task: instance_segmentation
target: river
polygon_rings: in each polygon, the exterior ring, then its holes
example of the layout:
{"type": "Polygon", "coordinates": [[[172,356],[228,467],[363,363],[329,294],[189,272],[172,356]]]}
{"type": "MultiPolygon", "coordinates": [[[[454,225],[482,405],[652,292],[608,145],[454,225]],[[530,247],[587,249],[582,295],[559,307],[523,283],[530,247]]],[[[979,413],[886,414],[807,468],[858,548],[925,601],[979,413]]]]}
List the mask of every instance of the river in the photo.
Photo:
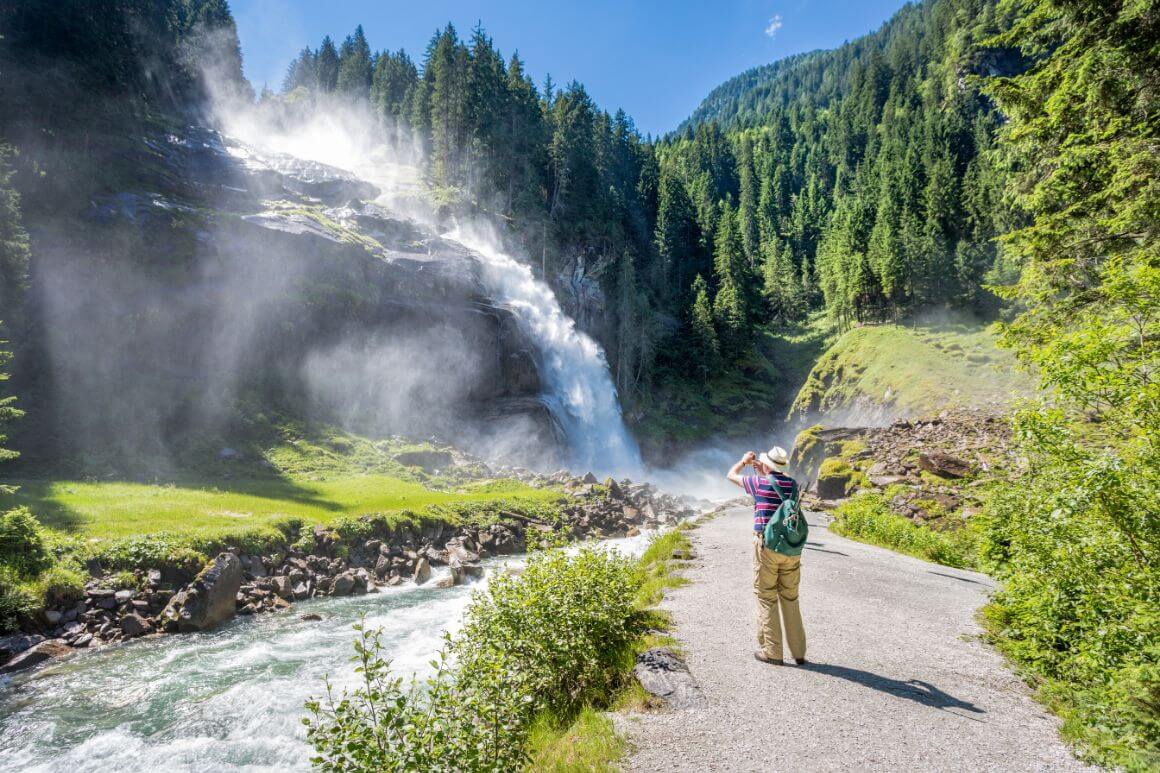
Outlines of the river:
{"type": "MultiPolygon", "coordinates": [[[[307,770],[310,750],[302,723],[304,700],[321,692],[325,675],[338,687],[354,683],[352,626],[365,614],[368,625],[383,628],[385,652],[399,672],[424,673],[441,643],[442,631],[457,629],[474,586],[434,589],[431,584],[420,587],[409,584],[366,595],[299,602],[286,612],[236,619],[213,631],[194,635],[163,635],[76,654],[0,686],[0,771],[307,770]],[[320,614],[322,621],[300,620],[305,612],[320,614]]],[[[638,554],[647,544],[648,534],[606,543],[628,554],[638,554]]],[[[488,559],[489,572],[523,558],[488,559]]]]}

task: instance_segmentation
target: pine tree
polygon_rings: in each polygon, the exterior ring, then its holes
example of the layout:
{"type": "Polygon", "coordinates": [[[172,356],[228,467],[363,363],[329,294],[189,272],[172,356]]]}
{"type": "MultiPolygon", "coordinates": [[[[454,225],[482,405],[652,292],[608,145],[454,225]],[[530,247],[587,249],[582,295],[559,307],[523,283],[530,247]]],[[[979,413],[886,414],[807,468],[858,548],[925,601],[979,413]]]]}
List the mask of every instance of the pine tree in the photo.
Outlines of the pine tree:
{"type": "Polygon", "coordinates": [[[408,101],[418,82],[418,70],[405,51],[400,50],[396,53],[381,52],[375,59],[370,96],[372,104],[380,114],[394,121],[407,121],[409,117],[408,112],[408,101]]]}
{"type": "Polygon", "coordinates": [[[697,274],[692,286],[693,301],[689,311],[690,343],[690,364],[702,379],[708,379],[717,374],[721,366],[721,350],[715,327],[713,306],[710,299],[708,286],[701,274],[697,274]]]}
{"type": "Polygon", "coordinates": [[[747,134],[742,136],[737,157],[739,186],[738,215],[741,240],[747,258],[752,266],[757,266],[760,255],[759,184],[754,166],[753,147],[752,141],[747,134]]]}
{"type": "Polygon", "coordinates": [[[29,237],[23,226],[20,196],[13,184],[14,171],[11,166],[13,151],[10,146],[0,144],[0,307],[10,325],[16,322],[23,304],[24,294],[27,287],[30,255],[29,237]]]}
{"type": "Polygon", "coordinates": [[[658,259],[658,269],[653,280],[663,303],[670,308],[681,301],[684,288],[690,285],[689,277],[700,274],[705,267],[699,266],[697,256],[699,239],[693,209],[683,184],[672,171],[666,170],[661,173],[659,184],[656,221],[654,232],[654,244],[658,259]]]}
{"type": "MultiPolygon", "coordinates": [[[[0,394],[0,430],[3,430],[4,426],[22,417],[25,413],[15,405],[16,400],[15,396],[0,394]]],[[[4,384],[9,378],[6,367],[11,360],[11,354],[7,349],[7,341],[0,339],[0,385],[4,384]]],[[[0,462],[13,459],[20,455],[15,451],[2,446],[8,439],[5,433],[0,431],[0,462]]],[[[0,485],[0,493],[6,493],[7,487],[0,485]]]]}
{"type": "Polygon", "coordinates": [[[298,88],[304,88],[311,91],[317,87],[317,65],[314,52],[307,47],[303,49],[295,59],[289,65],[282,84],[282,92],[287,94],[298,88]]]}
{"type": "Polygon", "coordinates": [[[738,232],[736,212],[726,203],[721,213],[715,238],[714,273],[717,288],[713,304],[714,321],[719,336],[723,356],[730,361],[737,359],[747,351],[750,344],[751,322],[755,315],[750,303],[755,283],[738,232]]]}
{"type": "Polygon", "coordinates": [[[330,37],[326,35],[314,57],[316,64],[315,75],[319,89],[325,92],[333,92],[337,87],[339,67],[339,58],[337,49],[330,37]]]}
{"type": "Polygon", "coordinates": [[[356,27],[353,34],[347,37],[341,48],[335,82],[337,91],[357,99],[366,99],[369,95],[372,77],[372,64],[371,51],[361,24],[356,27]]]}

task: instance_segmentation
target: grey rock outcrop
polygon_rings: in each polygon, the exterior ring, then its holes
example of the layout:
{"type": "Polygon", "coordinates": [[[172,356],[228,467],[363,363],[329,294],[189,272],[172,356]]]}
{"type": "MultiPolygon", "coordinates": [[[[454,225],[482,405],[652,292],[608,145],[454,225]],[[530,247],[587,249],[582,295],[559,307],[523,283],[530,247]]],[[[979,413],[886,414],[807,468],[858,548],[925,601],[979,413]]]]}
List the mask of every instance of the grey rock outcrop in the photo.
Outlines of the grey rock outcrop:
{"type": "Polygon", "coordinates": [[[204,569],[187,589],[176,594],[162,614],[167,630],[171,629],[183,633],[207,630],[232,617],[236,610],[236,597],[243,579],[241,565],[236,555],[229,553],[221,553],[204,569]]]}

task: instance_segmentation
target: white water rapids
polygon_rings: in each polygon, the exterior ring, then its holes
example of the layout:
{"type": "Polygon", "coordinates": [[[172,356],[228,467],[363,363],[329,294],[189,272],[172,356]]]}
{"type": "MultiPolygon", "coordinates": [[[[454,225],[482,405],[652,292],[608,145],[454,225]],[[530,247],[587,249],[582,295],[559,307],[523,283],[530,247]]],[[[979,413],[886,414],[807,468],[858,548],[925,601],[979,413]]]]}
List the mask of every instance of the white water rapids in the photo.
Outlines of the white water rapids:
{"type": "MultiPolygon", "coordinates": [[[[303,701],[324,691],[324,675],[338,688],[354,683],[351,626],[365,614],[368,625],[384,629],[385,654],[399,672],[424,673],[441,644],[441,633],[456,628],[471,597],[472,585],[441,590],[406,585],[369,595],[299,602],[286,612],[236,619],[214,631],[199,634],[158,636],[95,650],[80,650],[69,658],[10,681],[0,676],[0,770],[5,771],[254,771],[308,770],[311,749],[305,740],[303,701]],[[302,621],[298,616],[306,612],[321,614],[322,621],[302,621]]],[[[605,543],[627,554],[639,554],[647,544],[650,534],[605,543]]],[[[501,558],[486,561],[491,572],[503,565],[501,558]]]]}

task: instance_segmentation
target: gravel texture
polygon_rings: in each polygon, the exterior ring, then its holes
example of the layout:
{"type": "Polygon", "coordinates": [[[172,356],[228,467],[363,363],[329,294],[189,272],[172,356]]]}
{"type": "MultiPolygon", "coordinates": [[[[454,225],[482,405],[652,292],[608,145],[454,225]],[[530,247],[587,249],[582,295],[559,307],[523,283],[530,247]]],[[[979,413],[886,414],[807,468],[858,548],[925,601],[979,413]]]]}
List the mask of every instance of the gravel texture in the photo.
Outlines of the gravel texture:
{"type": "Polygon", "coordinates": [[[756,603],[752,592],[750,510],[731,509],[692,532],[697,557],[686,574],[693,583],[668,594],[663,606],[672,612],[689,668],[705,692],[706,707],[619,716],[617,722],[636,748],[627,767],[643,771],[898,770],[1083,770],[1057,735],[1058,722],[1030,697],[1027,687],[1005,667],[999,654],[981,642],[974,616],[994,584],[987,576],[932,564],[833,535],[811,515],[811,536],[802,560],[801,605],[809,643],[805,667],[765,665],[754,660],[756,603]]]}

